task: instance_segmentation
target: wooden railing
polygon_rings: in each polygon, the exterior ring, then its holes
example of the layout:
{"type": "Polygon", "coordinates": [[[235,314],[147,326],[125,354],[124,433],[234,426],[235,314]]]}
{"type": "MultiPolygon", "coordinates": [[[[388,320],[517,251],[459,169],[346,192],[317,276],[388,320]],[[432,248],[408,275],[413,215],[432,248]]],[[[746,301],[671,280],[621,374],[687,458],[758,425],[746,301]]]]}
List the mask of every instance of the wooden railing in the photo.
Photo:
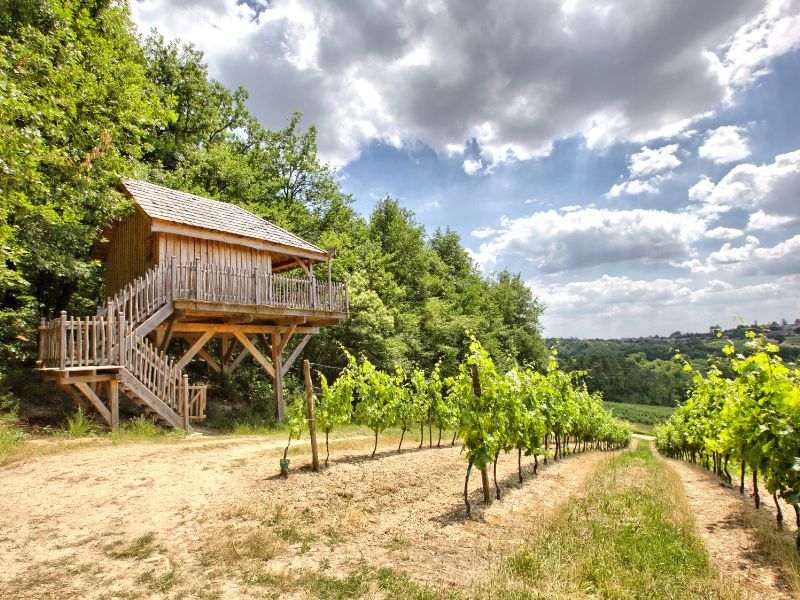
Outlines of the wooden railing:
{"type": "Polygon", "coordinates": [[[172,268],[173,281],[172,294],[174,299],[192,299],[207,302],[228,304],[259,305],[347,313],[349,309],[349,300],[346,287],[343,283],[322,281],[313,278],[305,279],[276,275],[257,269],[238,269],[198,262],[176,265],[172,268]]]}
{"type": "Polygon", "coordinates": [[[97,316],[106,316],[110,313],[114,315],[122,312],[129,323],[135,327],[142,323],[171,300],[170,271],[169,265],[163,265],[159,264],[149,270],[144,274],[126,285],[107,301],[106,305],[99,307],[97,316]]]}
{"type": "Polygon", "coordinates": [[[205,385],[191,385],[187,387],[188,399],[188,412],[190,420],[203,420],[206,418],[207,386],[205,385]]]}
{"type": "Polygon", "coordinates": [[[182,415],[182,395],[186,392],[182,389],[188,386],[188,382],[184,381],[182,370],[176,367],[172,358],[162,352],[157,351],[153,345],[146,339],[134,335],[132,328],[121,321],[120,331],[125,331],[121,348],[119,364],[130,372],[140,383],[177,413],[182,415]]]}
{"type": "Polygon", "coordinates": [[[81,318],[70,318],[63,311],[60,317],[49,322],[43,321],[40,327],[39,366],[43,368],[67,369],[109,367],[124,368],[145,388],[179,415],[187,414],[187,419],[201,419],[205,417],[206,385],[189,385],[187,378],[168,355],[159,351],[146,339],[136,334],[132,325],[121,311],[116,317],[100,316],[81,318]]]}

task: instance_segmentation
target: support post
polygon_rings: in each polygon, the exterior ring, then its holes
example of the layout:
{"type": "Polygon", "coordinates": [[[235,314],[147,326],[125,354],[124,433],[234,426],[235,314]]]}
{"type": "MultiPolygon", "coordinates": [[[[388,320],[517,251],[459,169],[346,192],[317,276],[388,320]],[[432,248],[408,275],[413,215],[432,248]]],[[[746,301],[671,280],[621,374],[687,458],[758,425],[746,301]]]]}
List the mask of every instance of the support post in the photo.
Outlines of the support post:
{"type": "Polygon", "coordinates": [[[284,422],[286,409],[283,391],[283,378],[282,359],[280,350],[281,348],[281,334],[277,332],[272,334],[272,342],[271,346],[272,354],[272,365],[274,370],[273,387],[273,396],[276,408],[276,418],[278,422],[284,422]]]}
{"type": "Polygon", "coordinates": [[[188,432],[189,430],[189,382],[187,374],[183,374],[182,379],[181,413],[183,429],[188,432]]]}
{"type": "Polygon", "coordinates": [[[315,472],[319,472],[319,463],[315,421],[313,390],[309,361],[306,358],[303,363],[305,389],[307,416],[312,452],[312,467],[315,472]]]}
{"type": "MultiPolygon", "coordinates": [[[[492,495],[490,489],[488,474],[486,466],[481,467],[481,474],[484,502],[491,505],[492,499],[492,495]]],[[[471,370],[473,390],[476,396],[481,396],[482,393],[478,369],[477,365],[472,365],[471,370]]]]}
{"type": "Polygon", "coordinates": [[[333,306],[333,301],[332,278],[332,260],[329,252],[327,264],[327,282],[328,304],[328,310],[332,312],[333,306]]]}
{"type": "Polygon", "coordinates": [[[108,380],[108,397],[110,416],[110,426],[112,431],[116,432],[119,428],[119,382],[115,379],[108,380]]]}

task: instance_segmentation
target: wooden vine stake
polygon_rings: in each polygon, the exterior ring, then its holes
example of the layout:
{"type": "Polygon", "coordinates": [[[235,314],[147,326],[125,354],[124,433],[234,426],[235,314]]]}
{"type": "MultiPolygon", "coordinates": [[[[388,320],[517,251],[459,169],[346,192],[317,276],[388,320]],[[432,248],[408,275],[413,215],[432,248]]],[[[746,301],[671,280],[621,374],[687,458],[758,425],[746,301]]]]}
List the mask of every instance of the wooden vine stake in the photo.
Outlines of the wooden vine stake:
{"type": "MultiPolygon", "coordinates": [[[[481,468],[481,474],[484,502],[488,504],[492,503],[492,495],[490,490],[490,486],[487,468],[486,466],[481,468]]],[[[482,393],[478,369],[477,365],[472,365],[471,371],[472,377],[473,389],[476,396],[480,397],[482,393]]]]}
{"type": "Polygon", "coordinates": [[[306,358],[303,363],[305,390],[307,412],[306,413],[310,437],[312,454],[312,467],[315,472],[319,472],[319,463],[314,410],[314,403],[312,382],[309,362],[306,358]]]}

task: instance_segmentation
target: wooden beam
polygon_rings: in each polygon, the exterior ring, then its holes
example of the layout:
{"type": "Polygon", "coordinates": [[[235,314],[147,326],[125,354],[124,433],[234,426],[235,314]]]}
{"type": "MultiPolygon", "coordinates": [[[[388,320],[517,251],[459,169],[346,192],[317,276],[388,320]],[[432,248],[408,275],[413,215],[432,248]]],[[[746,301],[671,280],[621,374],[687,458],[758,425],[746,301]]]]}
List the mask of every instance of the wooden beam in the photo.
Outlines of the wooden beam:
{"type": "Polygon", "coordinates": [[[281,344],[278,350],[279,355],[280,353],[281,355],[287,346],[289,341],[298,327],[294,324],[286,334],[281,336],[282,339],[281,344]]]}
{"type": "Polygon", "coordinates": [[[264,369],[268,373],[270,377],[275,378],[276,371],[275,370],[272,363],[261,354],[261,353],[248,337],[244,334],[238,331],[233,333],[242,345],[264,369]]]}
{"type": "Polygon", "coordinates": [[[271,356],[272,350],[272,346],[270,341],[267,335],[265,334],[260,334],[260,337],[266,348],[269,352],[271,356]]]}
{"type": "Polygon", "coordinates": [[[114,373],[83,375],[74,375],[68,372],[66,374],[58,379],[58,383],[62,385],[68,385],[81,382],[86,383],[90,383],[106,381],[115,378],[114,373]]]}
{"type": "Polygon", "coordinates": [[[230,374],[234,372],[245,358],[250,354],[246,348],[242,348],[242,349],[234,360],[230,364],[225,366],[225,373],[230,374]]]}
{"type": "Polygon", "coordinates": [[[305,272],[306,276],[310,279],[312,279],[312,276],[308,267],[303,261],[296,257],[293,257],[296,264],[300,266],[301,269],[305,272]]]}
{"type": "Polygon", "coordinates": [[[200,336],[175,365],[179,371],[184,368],[204,345],[214,336],[215,332],[213,331],[206,331],[200,336]]]}
{"type": "Polygon", "coordinates": [[[294,328],[294,333],[319,333],[319,327],[313,326],[303,326],[299,324],[287,325],[257,325],[225,323],[206,323],[184,322],[176,322],[173,328],[173,333],[199,333],[209,331],[232,334],[237,331],[246,334],[259,334],[279,332],[287,332],[294,328]]]}
{"type": "Polygon", "coordinates": [[[159,348],[161,352],[166,352],[168,346],[172,339],[174,327],[175,327],[176,319],[173,317],[167,324],[161,343],[159,348]]]}
{"type": "Polygon", "coordinates": [[[135,331],[137,335],[144,337],[154,330],[159,325],[167,319],[172,312],[173,308],[171,303],[168,302],[137,327],[135,331]]]}
{"type": "Polygon", "coordinates": [[[282,375],[286,374],[292,366],[297,358],[311,338],[311,334],[306,334],[303,339],[299,342],[285,362],[282,367],[282,375]]]}
{"type": "Polygon", "coordinates": [[[222,372],[222,368],[219,362],[208,352],[204,349],[201,348],[198,352],[197,355],[207,362],[208,365],[215,371],[219,373],[222,372]]]}
{"type": "Polygon", "coordinates": [[[73,385],[86,397],[110,427],[112,425],[112,418],[109,410],[95,393],[89,386],[88,383],[80,382],[73,385]]]}

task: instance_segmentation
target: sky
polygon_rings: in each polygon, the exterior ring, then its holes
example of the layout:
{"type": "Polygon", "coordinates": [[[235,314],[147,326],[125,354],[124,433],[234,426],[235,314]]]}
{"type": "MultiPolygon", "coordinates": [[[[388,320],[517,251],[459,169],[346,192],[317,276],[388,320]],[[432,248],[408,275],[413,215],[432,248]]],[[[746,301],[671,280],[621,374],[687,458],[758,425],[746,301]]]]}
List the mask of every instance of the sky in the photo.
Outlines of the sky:
{"type": "Polygon", "coordinates": [[[284,127],[293,111],[303,112],[304,123],[317,125],[320,156],[334,167],[343,190],[353,195],[355,208],[367,216],[376,202],[389,194],[411,210],[428,231],[448,227],[458,232],[475,261],[487,276],[506,268],[520,274],[545,307],[542,323],[547,337],[624,337],[706,330],[711,326],[800,318],[800,0],[649,0],[433,1],[213,0],[131,0],[131,13],[143,36],[154,28],[168,39],[180,39],[204,51],[211,76],[231,87],[242,85],[249,91],[248,107],[268,128],[284,127]]]}

